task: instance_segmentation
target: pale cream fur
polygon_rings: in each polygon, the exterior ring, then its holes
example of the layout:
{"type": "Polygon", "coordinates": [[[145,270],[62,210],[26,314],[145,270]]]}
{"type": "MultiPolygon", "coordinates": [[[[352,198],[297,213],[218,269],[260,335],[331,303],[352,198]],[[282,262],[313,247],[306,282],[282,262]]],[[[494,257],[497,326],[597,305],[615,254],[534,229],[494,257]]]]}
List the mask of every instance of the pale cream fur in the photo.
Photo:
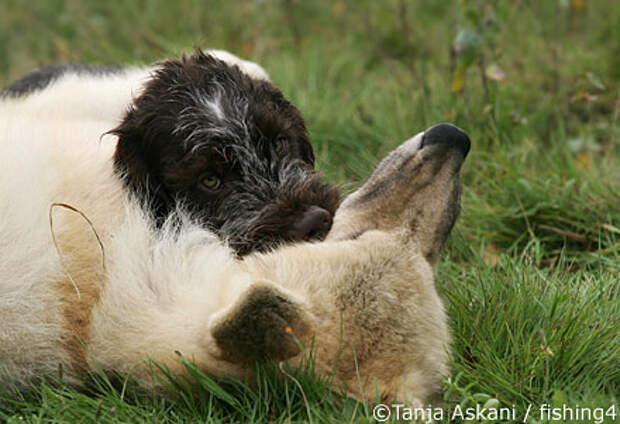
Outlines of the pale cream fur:
{"type": "MultiPolygon", "coordinates": [[[[419,149],[420,135],[406,143],[388,158],[365,186],[347,200],[338,213],[330,238],[323,243],[294,245],[269,253],[250,256],[240,263],[215,235],[186,219],[180,229],[171,224],[156,229],[144,208],[129,196],[118,176],[113,173],[112,158],[116,137],[92,137],[109,129],[99,119],[60,121],[53,116],[18,107],[11,101],[0,104],[0,200],[0,385],[21,387],[41,377],[59,375],[69,382],[78,384],[86,368],[128,372],[144,385],[153,384],[149,359],[168,368],[175,376],[185,373],[177,353],[195,362],[202,371],[214,375],[245,377],[252,371],[249,351],[247,362],[231,355],[217,338],[221,327],[236,320],[253,293],[265,290],[284,302],[296,319],[290,324],[274,329],[285,337],[291,332],[307,347],[314,338],[314,355],[319,373],[327,374],[335,370],[336,384],[346,384],[353,395],[373,396],[376,388],[387,396],[419,404],[439,389],[448,372],[449,337],[445,313],[435,289],[433,270],[436,257],[429,254],[433,217],[442,215],[451,189],[458,184],[459,159],[433,157],[428,150],[419,149]],[[92,225],[74,211],[58,207],[53,210],[53,227],[49,221],[50,205],[55,202],[66,203],[86,214],[92,225]],[[363,196],[380,182],[394,180],[389,192],[363,196]],[[433,181],[416,192],[414,181],[433,181]],[[100,249],[93,231],[99,235],[105,250],[100,249]]],[[[294,352],[290,360],[296,365],[305,352],[294,352]]]]}

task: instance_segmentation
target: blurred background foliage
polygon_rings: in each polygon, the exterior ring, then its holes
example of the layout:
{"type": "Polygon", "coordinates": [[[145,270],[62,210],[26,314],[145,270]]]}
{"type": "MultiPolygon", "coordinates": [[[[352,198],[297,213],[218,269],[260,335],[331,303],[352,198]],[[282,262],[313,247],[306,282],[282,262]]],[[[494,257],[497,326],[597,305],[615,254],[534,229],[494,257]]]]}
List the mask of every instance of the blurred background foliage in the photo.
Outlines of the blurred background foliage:
{"type": "Polygon", "coordinates": [[[586,388],[596,400],[600,391],[617,394],[619,353],[617,331],[620,266],[620,143],[618,139],[620,60],[620,1],[597,0],[473,0],[447,1],[425,0],[48,0],[42,1],[0,0],[0,86],[33,68],[59,62],[85,62],[99,64],[147,64],[197,48],[221,48],[264,65],[274,81],[303,113],[314,145],[319,169],[348,192],[364,180],[381,157],[407,138],[437,122],[450,121],[465,129],[472,139],[472,151],[464,168],[463,212],[449,242],[438,272],[455,330],[455,371],[460,377],[448,390],[470,400],[470,390],[483,390],[506,403],[550,399],[553,391],[569,399],[581,399],[586,388]],[[567,320],[576,324],[557,333],[567,320]]]}

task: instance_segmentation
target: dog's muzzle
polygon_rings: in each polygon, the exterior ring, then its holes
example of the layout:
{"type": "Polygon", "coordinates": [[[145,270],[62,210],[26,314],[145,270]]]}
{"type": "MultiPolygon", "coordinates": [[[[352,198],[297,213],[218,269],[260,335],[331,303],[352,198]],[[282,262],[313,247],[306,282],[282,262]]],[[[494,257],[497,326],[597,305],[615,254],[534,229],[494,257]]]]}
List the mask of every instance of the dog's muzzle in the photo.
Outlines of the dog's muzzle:
{"type": "Polygon", "coordinates": [[[324,209],[318,206],[310,206],[294,224],[290,230],[288,231],[287,238],[293,240],[301,240],[306,241],[318,239],[322,239],[327,233],[332,226],[333,218],[331,213],[324,209]]]}

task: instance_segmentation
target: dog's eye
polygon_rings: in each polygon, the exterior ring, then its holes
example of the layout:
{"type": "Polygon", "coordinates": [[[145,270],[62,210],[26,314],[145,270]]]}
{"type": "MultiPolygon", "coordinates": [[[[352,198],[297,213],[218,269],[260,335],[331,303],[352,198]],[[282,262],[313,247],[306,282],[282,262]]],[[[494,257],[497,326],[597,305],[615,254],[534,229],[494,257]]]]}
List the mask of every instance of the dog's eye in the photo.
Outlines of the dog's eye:
{"type": "Polygon", "coordinates": [[[281,135],[277,137],[275,145],[275,149],[276,153],[281,155],[285,153],[288,141],[286,137],[281,135]]]}
{"type": "Polygon", "coordinates": [[[221,183],[221,180],[217,177],[213,175],[206,175],[201,181],[201,185],[205,188],[212,191],[216,190],[220,187],[221,183]]]}

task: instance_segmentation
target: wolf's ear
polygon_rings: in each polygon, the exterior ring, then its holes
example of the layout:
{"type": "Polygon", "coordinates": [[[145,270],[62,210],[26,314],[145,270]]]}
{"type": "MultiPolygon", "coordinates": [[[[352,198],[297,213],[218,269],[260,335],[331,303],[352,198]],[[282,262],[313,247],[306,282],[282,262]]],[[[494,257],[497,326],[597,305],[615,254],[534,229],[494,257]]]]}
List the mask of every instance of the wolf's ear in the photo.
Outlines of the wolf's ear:
{"type": "Polygon", "coordinates": [[[238,299],[235,304],[216,319],[211,328],[211,333],[226,360],[234,363],[271,360],[282,360],[295,356],[302,351],[302,343],[310,339],[310,320],[304,309],[304,304],[269,283],[255,283],[246,290],[238,299]]]}
{"type": "Polygon", "coordinates": [[[146,140],[147,135],[141,129],[145,124],[139,123],[136,111],[132,108],[126,114],[121,124],[108,133],[118,136],[118,140],[114,157],[115,170],[121,174],[128,187],[141,199],[148,203],[156,217],[163,218],[174,208],[174,198],[167,192],[158,175],[152,154],[153,146],[146,140]]]}

